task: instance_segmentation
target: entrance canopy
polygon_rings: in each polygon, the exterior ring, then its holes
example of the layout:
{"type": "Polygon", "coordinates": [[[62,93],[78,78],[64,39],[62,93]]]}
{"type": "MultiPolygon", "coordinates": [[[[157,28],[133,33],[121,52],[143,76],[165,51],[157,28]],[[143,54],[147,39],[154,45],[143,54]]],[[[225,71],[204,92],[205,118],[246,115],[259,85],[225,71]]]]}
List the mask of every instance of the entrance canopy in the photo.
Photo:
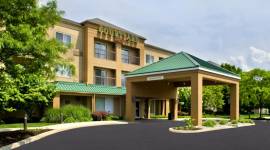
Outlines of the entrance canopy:
{"type": "Polygon", "coordinates": [[[134,120],[134,100],[137,97],[143,97],[174,100],[175,110],[170,113],[174,113],[174,119],[178,118],[177,117],[177,110],[178,100],[177,87],[191,86],[191,114],[193,121],[195,125],[202,125],[202,85],[222,85],[226,84],[230,86],[231,94],[231,119],[239,119],[239,82],[240,78],[238,75],[220,67],[220,66],[212,62],[205,61],[201,59],[190,54],[184,52],[180,52],[172,56],[159,61],[126,74],[127,79],[126,86],[127,90],[126,97],[126,120],[134,120]]]}

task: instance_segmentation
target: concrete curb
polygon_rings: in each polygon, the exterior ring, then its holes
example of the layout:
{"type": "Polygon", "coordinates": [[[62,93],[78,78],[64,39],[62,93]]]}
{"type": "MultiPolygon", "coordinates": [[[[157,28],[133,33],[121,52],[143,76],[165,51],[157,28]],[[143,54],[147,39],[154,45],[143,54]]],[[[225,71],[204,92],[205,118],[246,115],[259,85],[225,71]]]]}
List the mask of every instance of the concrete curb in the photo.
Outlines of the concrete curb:
{"type": "MultiPolygon", "coordinates": [[[[68,130],[73,129],[85,127],[99,126],[108,125],[121,125],[128,124],[128,122],[120,121],[102,121],[98,122],[87,122],[90,124],[85,124],[85,123],[82,125],[64,128],[65,129],[53,129],[50,131],[39,134],[17,142],[1,147],[0,150],[8,150],[17,148],[23,145],[28,144],[30,143],[38,140],[53,134],[68,130]]],[[[50,129],[50,126],[45,127],[41,128],[35,128],[38,129],[50,129]]],[[[81,123],[72,123],[75,125],[81,123]]]]}
{"type": "Polygon", "coordinates": [[[256,124],[244,123],[242,123],[236,126],[222,125],[218,125],[218,126],[211,128],[213,127],[201,127],[200,129],[196,130],[178,130],[174,129],[174,127],[169,128],[169,131],[175,133],[186,133],[184,134],[192,133],[190,134],[195,133],[199,133],[213,131],[219,130],[230,129],[234,128],[243,127],[252,126],[256,124]]]}

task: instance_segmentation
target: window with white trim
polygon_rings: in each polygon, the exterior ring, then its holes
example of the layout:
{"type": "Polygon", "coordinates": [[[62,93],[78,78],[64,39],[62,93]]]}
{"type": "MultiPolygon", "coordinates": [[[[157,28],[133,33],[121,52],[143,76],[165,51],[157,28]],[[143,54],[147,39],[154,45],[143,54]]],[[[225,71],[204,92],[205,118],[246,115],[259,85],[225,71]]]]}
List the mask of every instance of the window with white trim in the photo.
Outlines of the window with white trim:
{"type": "Polygon", "coordinates": [[[146,64],[150,64],[154,62],[154,56],[150,55],[151,54],[146,54],[146,64]]]}
{"type": "Polygon", "coordinates": [[[104,111],[110,113],[110,114],[114,112],[114,102],[113,97],[108,96],[104,97],[97,96],[96,99],[95,108],[96,106],[96,111],[104,111]]]}
{"type": "Polygon", "coordinates": [[[72,72],[70,67],[62,65],[57,65],[56,70],[56,76],[60,77],[64,77],[71,78],[72,76],[72,72]]]}
{"type": "Polygon", "coordinates": [[[95,55],[97,58],[101,58],[106,59],[107,57],[107,45],[105,43],[97,42],[95,44],[95,55]]]}
{"type": "Polygon", "coordinates": [[[127,65],[130,61],[129,58],[129,50],[126,48],[122,48],[122,61],[123,63],[127,63],[127,65]]]}
{"type": "Polygon", "coordinates": [[[71,35],[66,34],[58,32],[56,32],[56,39],[66,45],[67,45],[71,44],[71,35]]]}

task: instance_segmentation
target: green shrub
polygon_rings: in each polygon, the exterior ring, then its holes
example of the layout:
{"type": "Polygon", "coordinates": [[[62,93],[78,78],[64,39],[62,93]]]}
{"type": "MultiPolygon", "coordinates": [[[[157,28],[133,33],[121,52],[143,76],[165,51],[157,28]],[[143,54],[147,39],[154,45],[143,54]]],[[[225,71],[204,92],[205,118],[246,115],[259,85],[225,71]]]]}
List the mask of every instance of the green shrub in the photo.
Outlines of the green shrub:
{"type": "Polygon", "coordinates": [[[69,123],[76,122],[76,121],[73,117],[69,117],[64,120],[65,123],[69,123]]]}
{"type": "Polygon", "coordinates": [[[60,109],[49,108],[46,112],[44,118],[45,121],[49,123],[59,123],[61,122],[60,109]]]}
{"type": "Polygon", "coordinates": [[[167,117],[164,115],[151,115],[150,117],[154,119],[165,118],[167,117]]]}
{"type": "Polygon", "coordinates": [[[173,128],[176,130],[199,130],[200,128],[194,126],[192,122],[192,119],[186,119],[185,121],[184,119],[185,125],[186,126],[179,126],[173,128]]]}
{"type": "Polygon", "coordinates": [[[250,119],[239,119],[238,122],[243,123],[252,123],[253,125],[254,121],[250,119]]]}
{"type": "Polygon", "coordinates": [[[236,120],[231,120],[231,124],[238,124],[238,121],[236,120]]]}
{"type": "Polygon", "coordinates": [[[180,126],[178,126],[173,128],[176,130],[183,130],[184,128],[180,126]]]}
{"type": "Polygon", "coordinates": [[[106,119],[109,120],[123,120],[123,117],[116,115],[111,114],[109,115],[108,115],[106,119]]]}
{"type": "Polygon", "coordinates": [[[185,122],[185,128],[191,129],[195,127],[194,126],[192,122],[192,119],[187,119],[183,121],[185,122]]]}
{"type": "Polygon", "coordinates": [[[4,121],[0,119],[0,125],[2,124],[6,124],[5,123],[4,121]]]}
{"type": "Polygon", "coordinates": [[[62,118],[64,122],[68,123],[73,122],[77,122],[90,121],[91,119],[91,117],[89,109],[85,108],[84,106],[72,105],[65,105],[65,106],[59,109],[57,109],[51,108],[46,111],[44,118],[45,121],[49,123],[60,123],[61,121],[61,114],[63,118],[62,118]]]}
{"type": "MultiPolygon", "coordinates": [[[[90,119],[90,113],[89,109],[88,109],[85,107],[80,105],[76,106],[78,105],[65,105],[65,106],[61,108],[61,112],[63,115],[64,123],[66,119],[67,118],[72,118],[75,120],[72,122],[77,122],[90,121],[91,117],[90,119]]],[[[68,119],[70,120],[72,119],[68,119]]]]}
{"type": "Polygon", "coordinates": [[[228,123],[230,121],[226,120],[220,120],[219,123],[220,125],[224,125],[228,123]]]}
{"type": "Polygon", "coordinates": [[[217,122],[216,124],[216,121],[212,120],[207,120],[203,122],[203,126],[209,127],[213,127],[216,126],[217,122]]]}

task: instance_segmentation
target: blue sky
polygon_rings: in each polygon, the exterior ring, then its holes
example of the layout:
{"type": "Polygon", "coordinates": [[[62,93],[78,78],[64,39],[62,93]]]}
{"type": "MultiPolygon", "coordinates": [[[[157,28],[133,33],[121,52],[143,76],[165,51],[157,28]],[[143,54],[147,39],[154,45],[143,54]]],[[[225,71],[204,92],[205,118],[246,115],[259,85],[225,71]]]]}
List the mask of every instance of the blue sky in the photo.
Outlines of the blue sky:
{"type": "MultiPolygon", "coordinates": [[[[234,64],[245,70],[249,70],[256,67],[260,67],[266,69],[270,69],[270,0],[166,0],[168,1],[160,0],[98,0],[58,0],[58,8],[65,11],[64,17],[76,21],[80,22],[84,20],[97,17],[107,21],[141,35],[147,38],[146,42],[155,45],[177,52],[185,51],[204,59],[214,61],[218,63],[226,62],[234,64]]],[[[44,2],[47,0],[40,0],[44,2]]]]}

